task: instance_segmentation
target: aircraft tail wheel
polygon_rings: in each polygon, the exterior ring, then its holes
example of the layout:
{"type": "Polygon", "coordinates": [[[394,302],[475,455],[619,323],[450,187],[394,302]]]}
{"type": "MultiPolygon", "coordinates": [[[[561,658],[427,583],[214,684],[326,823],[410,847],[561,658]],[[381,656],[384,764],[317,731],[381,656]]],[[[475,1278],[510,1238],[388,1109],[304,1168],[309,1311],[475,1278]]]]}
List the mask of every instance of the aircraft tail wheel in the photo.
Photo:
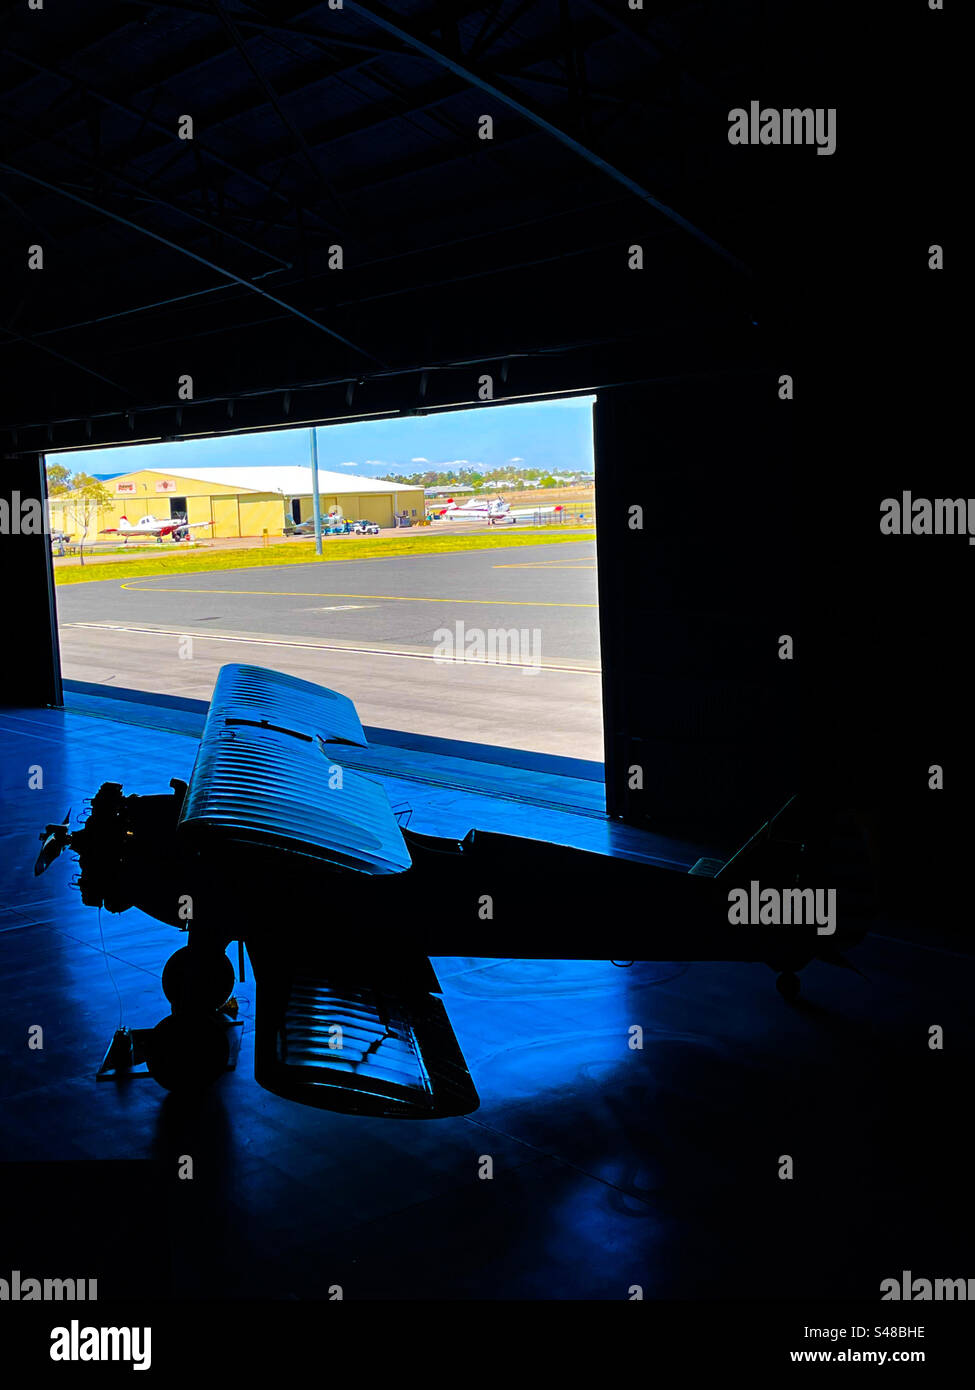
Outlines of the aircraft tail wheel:
{"type": "Polygon", "coordinates": [[[776,980],[776,987],[781,996],[789,1002],[795,1001],[800,994],[801,984],[798,975],[792,972],[784,972],[779,974],[776,980]]]}
{"type": "Polygon", "coordinates": [[[204,1090],[215,1082],[227,1068],[230,1056],[230,1045],[226,1029],[215,1016],[171,1015],[157,1024],[146,1040],[146,1058],[149,1072],[159,1084],[169,1091],[190,1092],[204,1090]]]}
{"type": "Polygon", "coordinates": [[[162,976],[163,990],[175,1013],[187,1009],[205,1012],[219,1010],[232,995],[236,979],[232,963],[224,953],[195,946],[185,946],[174,953],[166,963],[162,976]]]}

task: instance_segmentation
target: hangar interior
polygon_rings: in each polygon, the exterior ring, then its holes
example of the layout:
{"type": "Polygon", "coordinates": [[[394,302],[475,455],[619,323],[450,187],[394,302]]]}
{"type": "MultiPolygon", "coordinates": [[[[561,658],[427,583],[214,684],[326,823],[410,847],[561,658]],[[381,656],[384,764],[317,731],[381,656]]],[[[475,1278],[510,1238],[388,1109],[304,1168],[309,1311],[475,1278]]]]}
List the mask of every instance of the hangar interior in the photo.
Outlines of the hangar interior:
{"type": "MultiPolygon", "coordinates": [[[[611,5],[600,0],[313,5],[99,0],[56,15],[10,6],[0,77],[5,144],[0,230],[12,304],[0,331],[4,393],[0,494],[12,517],[21,498],[43,496],[45,454],[594,392],[605,786],[542,759],[485,760],[471,748],[371,736],[364,765],[430,834],[463,835],[472,826],[656,871],[645,891],[596,890],[587,859],[541,921],[444,925],[438,894],[400,904],[395,922],[433,956],[449,1015],[481,1094],[478,1112],[432,1121],[333,1115],[291,1104],[253,1084],[253,961],[239,986],[242,1061],[195,1106],[139,1080],[95,1085],[93,1071],[120,1018],[152,1024],[173,931],[136,907],[117,916],[81,906],[63,860],[35,880],[36,837],[108,779],[147,794],[191,773],[206,710],[184,702],[112,699],[62,688],[49,540],[11,527],[0,539],[7,593],[3,690],[2,1199],[13,1268],[89,1271],[110,1291],[178,1297],[309,1297],[502,1299],[731,1298],[872,1297],[880,1278],[904,1268],[954,1272],[971,1246],[967,1177],[956,1164],[971,1051],[971,938],[958,909],[969,859],[970,762],[963,651],[952,594],[965,591],[967,546],[894,546],[877,529],[878,500],[920,485],[917,463],[955,398],[956,370],[942,334],[951,299],[919,260],[948,215],[920,126],[893,142],[877,139],[871,112],[898,104],[893,62],[868,92],[858,81],[875,42],[867,13],[742,3],[611,5]],[[797,793],[834,875],[869,880],[870,934],[841,960],[815,959],[790,1004],[762,965],[703,955],[681,898],[699,860],[723,863],[797,793]],[[845,114],[837,155],[731,147],[726,114],[757,93],[770,102],[829,104],[845,114]],[[801,1184],[775,1181],[781,1154],[795,1154],[801,1184]],[[198,1155],[195,1183],[173,1179],[178,1156],[198,1155]],[[137,1221],[106,1224],[105,1207],[121,1202],[137,1221]],[[931,763],[949,767],[943,792],[928,790],[931,763]],[[932,1024],[951,1040],[943,1054],[926,1048],[932,1024]],[[476,1180],[481,1155],[494,1156],[495,1182],[476,1180]],[[799,660],[781,660],[780,637],[793,636],[799,660]],[[42,1051],[23,1044],[35,1024],[46,1029],[42,1051]],[[642,1050],[620,1040],[641,1025],[642,1050]]],[[[905,29],[902,56],[926,53],[932,111],[939,37],[905,29]]],[[[531,866],[518,858],[495,892],[516,896],[531,866]]],[[[961,495],[954,465],[938,463],[938,495],[961,495]]]]}

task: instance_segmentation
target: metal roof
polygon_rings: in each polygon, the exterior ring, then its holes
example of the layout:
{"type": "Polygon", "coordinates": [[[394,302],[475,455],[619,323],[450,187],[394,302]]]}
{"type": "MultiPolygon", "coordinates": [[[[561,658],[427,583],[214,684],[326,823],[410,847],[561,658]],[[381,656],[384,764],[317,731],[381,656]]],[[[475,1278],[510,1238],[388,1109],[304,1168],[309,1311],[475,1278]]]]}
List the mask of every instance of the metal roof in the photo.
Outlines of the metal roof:
{"type": "Polygon", "coordinates": [[[260,4],[241,0],[86,0],[82,6],[7,6],[0,69],[0,256],[11,281],[0,337],[0,447],[8,452],[120,444],[480,402],[482,376],[491,375],[494,401],[688,371],[748,367],[759,352],[776,357],[753,330],[763,277],[788,262],[791,222],[786,187],[821,162],[745,159],[727,143],[728,111],[767,86],[766,55],[774,45],[778,90],[832,44],[828,23],[785,30],[788,9],[745,0],[663,0],[635,11],[621,0],[421,0],[260,4]],[[628,266],[633,245],[642,247],[643,273],[628,266]],[[43,270],[29,268],[29,248],[43,250],[43,270]]]}
{"type": "MultiPolygon", "coordinates": [[[[261,493],[275,492],[290,496],[312,495],[311,468],[298,465],[276,465],[211,468],[156,468],[147,463],[147,468],[166,477],[181,478],[261,493]]],[[[347,493],[358,494],[371,493],[389,495],[409,490],[409,486],[386,482],[372,478],[318,469],[319,494],[347,493]]]]}

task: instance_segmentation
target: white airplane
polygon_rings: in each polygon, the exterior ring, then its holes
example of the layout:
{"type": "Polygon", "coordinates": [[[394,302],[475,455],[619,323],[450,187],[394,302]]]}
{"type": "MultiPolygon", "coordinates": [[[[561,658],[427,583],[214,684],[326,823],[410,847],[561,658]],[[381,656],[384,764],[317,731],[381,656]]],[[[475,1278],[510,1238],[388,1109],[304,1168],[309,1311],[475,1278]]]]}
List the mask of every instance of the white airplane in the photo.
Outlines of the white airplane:
{"type": "Polygon", "coordinates": [[[505,522],[512,520],[510,516],[510,504],[500,496],[498,498],[465,502],[460,505],[450,497],[439,515],[442,520],[486,521],[492,524],[500,521],[505,522]]]}
{"type": "Polygon", "coordinates": [[[193,523],[188,523],[185,519],[177,518],[161,520],[149,514],[139,519],[136,523],[130,523],[127,517],[121,516],[118,528],[106,528],[98,534],[121,534],[126,540],[131,536],[152,536],[161,541],[166,535],[172,534],[175,541],[190,533],[191,528],[210,526],[214,523],[209,521],[193,523]]]}
{"type": "Polygon", "coordinates": [[[555,516],[565,509],[562,504],[521,508],[511,511],[509,520],[513,523],[520,521],[530,521],[536,519],[547,519],[555,516]]]}
{"type": "Polygon", "coordinates": [[[491,524],[506,524],[529,523],[552,519],[565,509],[562,504],[551,504],[513,509],[508,501],[499,496],[496,500],[474,501],[458,504],[449,498],[445,509],[439,514],[441,520],[485,521],[491,524]]]}

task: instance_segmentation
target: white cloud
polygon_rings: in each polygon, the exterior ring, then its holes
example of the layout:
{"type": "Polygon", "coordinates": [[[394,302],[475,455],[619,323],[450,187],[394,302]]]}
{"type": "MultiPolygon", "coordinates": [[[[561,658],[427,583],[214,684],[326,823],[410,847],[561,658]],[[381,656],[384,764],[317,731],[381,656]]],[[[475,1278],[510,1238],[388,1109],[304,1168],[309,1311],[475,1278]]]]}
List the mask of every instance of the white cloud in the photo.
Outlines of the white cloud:
{"type": "Polygon", "coordinates": [[[525,459],[521,457],[513,457],[508,460],[509,463],[520,463],[525,461],[525,459]]]}
{"type": "Polygon", "coordinates": [[[416,463],[428,463],[431,461],[427,458],[420,456],[422,457],[414,457],[409,461],[416,463]]]}
{"type": "Polygon", "coordinates": [[[365,462],[365,466],[371,466],[388,467],[387,461],[372,459],[367,459],[365,462]]]}
{"type": "Polygon", "coordinates": [[[350,467],[354,467],[358,466],[356,461],[343,461],[336,466],[344,468],[350,467]]]}

